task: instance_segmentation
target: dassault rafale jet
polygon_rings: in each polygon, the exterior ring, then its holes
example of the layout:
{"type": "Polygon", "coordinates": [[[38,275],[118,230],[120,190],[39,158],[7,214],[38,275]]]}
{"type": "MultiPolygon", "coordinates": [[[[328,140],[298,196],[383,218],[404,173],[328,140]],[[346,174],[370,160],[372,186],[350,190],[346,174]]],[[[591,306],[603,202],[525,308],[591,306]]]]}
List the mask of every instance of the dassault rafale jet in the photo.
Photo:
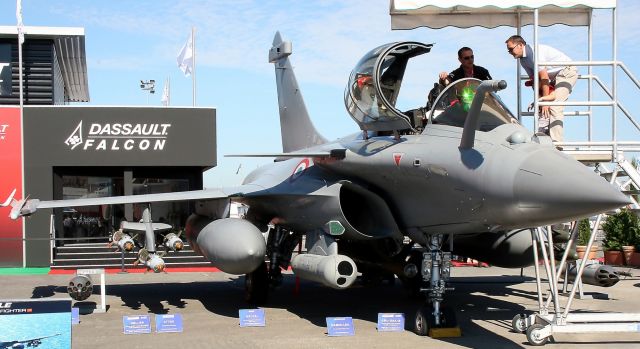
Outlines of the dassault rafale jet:
{"type": "Polygon", "coordinates": [[[38,337],[24,340],[6,341],[0,341],[0,349],[18,349],[31,348],[35,348],[41,345],[43,339],[59,336],[61,334],[51,335],[42,337],[38,337]]]}
{"type": "MultiPolygon", "coordinates": [[[[13,206],[10,216],[15,219],[33,214],[37,209],[105,204],[150,203],[164,201],[194,200],[195,212],[187,219],[185,234],[191,245],[222,271],[233,274],[246,274],[246,299],[252,302],[265,302],[270,285],[281,282],[281,270],[290,267],[297,276],[338,289],[350,287],[359,274],[375,270],[392,275],[426,295],[426,304],[418,310],[415,318],[417,333],[425,336],[431,326],[448,326],[455,322],[454,311],[443,306],[450,270],[452,253],[477,259],[498,266],[519,268],[533,264],[532,228],[586,217],[622,206],[630,202],[621,192],[583,165],[554,148],[548,137],[535,135],[520,124],[496,93],[506,87],[506,81],[482,81],[470,78],[459,80],[445,87],[427,106],[410,110],[399,110],[396,106],[407,64],[414,58],[430,52],[432,45],[415,42],[397,42],[380,46],[365,54],[350,75],[344,94],[345,108],[362,131],[331,142],[317,132],[309,117],[289,59],[293,46],[276,32],[268,62],[275,64],[283,153],[241,155],[274,157],[275,161],[251,172],[241,185],[236,187],[156,194],[54,201],[9,198],[4,204],[13,206]],[[249,205],[245,218],[228,217],[231,201],[249,205]],[[293,250],[304,237],[307,253],[293,255],[293,250]],[[266,239],[262,233],[272,226],[266,239]]],[[[146,247],[156,267],[161,262],[152,245],[146,247]]],[[[148,232],[154,228],[147,218],[148,232]]]]}

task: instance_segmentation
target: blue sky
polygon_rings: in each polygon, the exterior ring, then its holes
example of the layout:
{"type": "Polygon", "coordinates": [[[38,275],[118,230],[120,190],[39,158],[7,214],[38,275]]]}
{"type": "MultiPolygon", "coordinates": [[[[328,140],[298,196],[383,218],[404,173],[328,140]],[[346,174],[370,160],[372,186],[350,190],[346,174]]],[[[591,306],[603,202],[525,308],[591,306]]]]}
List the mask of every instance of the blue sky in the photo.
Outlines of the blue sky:
{"type": "MultiPolygon", "coordinates": [[[[422,59],[425,65],[404,82],[406,87],[414,87],[414,93],[406,95],[405,105],[422,106],[439,71],[450,71],[457,67],[456,50],[463,45],[473,47],[477,64],[488,68],[494,78],[507,80],[510,88],[499,93],[515,113],[515,60],[506,52],[504,40],[515,32],[514,28],[431,29],[423,28],[407,31],[390,31],[389,4],[387,0],[314,1],[188,0],[177,1],[75,0],[23,0],[23,18],[25,25],[85,27],[91,105],[146,105],[159,105],[163,80],[171,78],[171,104],[175,106],[191,106],[191,79],[184,77],[176,64],[176,56],[188,37],[192,26],[196,27],[197,83],[197,106],[216,108],[218,121],[218,166],[205,173],[205,187],[238,185],[248,172],[270,159],[224,158],[224,154],[281,152],[279,121],[273,66],[267,62],[267,53],[276,30],[293,43],[292,61],[310,114],[318,130],[330,140],[359,130],[344,109],[343,93],[350,71],[367,51],[386,42],[412,40],[435,44],[432,52],[422,59]],[[140,79],[156,79],[158,93],[150,97],[139,88],[140,79]]],[[[640,3],[630,0],[618,0],[618,56],[636,75],[640,76],[637,16],[640,11],[640,3]]],[[[559,48],[575,60],[585,60],[587,56],[587,29],[558,25],[540,29],[540,42],[559,48]]],[[[611,11],[596,11],[594,16],[595,58],[603,60],[611,58],[611,11]]],[[[633,112],[639,108],[640,91],[620,72],[619,94],[622,104],[633,112]]],[[[610,139],[610,108],[597,108],[595,119],[595,138],[601,140],[610,139]]],[[[567,140],[586,140],[586,117],[573,117],[566,120],[567,140]]],[[[3,0],[0,6],[0,25],[15,25],[15,0],[3,0]]],[[[619,111],[621,133],[619,139],[640,140],[619,111]]],[[[572,95],[571,100],[586,100],[586,82],[582,80],[572,95]]],[[[606,82],[610,81],[610,68],[599,68],[594,71],[606,82]]],[[[532,41],[530,26],[523,30],[524,38],[532,41]]],[[[531,95],[524,94],[523,103],[530,103],[531,95]]],[[[601,92],[593,100],[603,100],[601,92]]]]}

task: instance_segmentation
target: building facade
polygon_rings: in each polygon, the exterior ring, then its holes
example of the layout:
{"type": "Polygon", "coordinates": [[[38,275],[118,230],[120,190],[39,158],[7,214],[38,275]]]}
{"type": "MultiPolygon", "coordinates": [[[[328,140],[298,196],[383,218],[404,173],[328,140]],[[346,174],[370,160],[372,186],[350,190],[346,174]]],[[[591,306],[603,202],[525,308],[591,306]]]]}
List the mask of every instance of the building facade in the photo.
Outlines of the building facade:
{"type": "MultiPolygon", "coordinates": [[[[25,195],[42,200],[51,200],[143,194],[202,189],[202,172],[216,165],[216,111],[212,108],[89,106],[68,105],[69,102],[88,102],[89,98],[84,50],[84,31],[77,28],[50,28],[26,27],[27,36],[23,48],[23,108],[19,108],[19,75],[15,27],[0,27],[0,161],[1,165],[0,196],[5,198],[14,188],[18,199],[25,195]]],[[[8,218],[9,208],[1,209],[0,215],[0,267],[32,267],[49,266],[55,246],[86,242],[105,242],[122,220],[135,221],[140,219],[144,205],[102,205],[93,207],[71,207],[40,212],[23,220],[12,221],[8,218]]],[[[153,221],[169,223],[179,230],[190,212],[190,202],[154,203],[151,207],[153,221]]]]}

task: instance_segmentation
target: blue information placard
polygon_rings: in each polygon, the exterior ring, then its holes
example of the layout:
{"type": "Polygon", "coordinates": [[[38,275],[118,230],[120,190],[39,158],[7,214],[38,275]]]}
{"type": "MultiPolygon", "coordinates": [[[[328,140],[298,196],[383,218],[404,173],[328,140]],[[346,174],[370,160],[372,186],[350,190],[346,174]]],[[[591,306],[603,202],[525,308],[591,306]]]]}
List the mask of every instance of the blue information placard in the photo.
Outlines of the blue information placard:
{"type": "Polygon", "coordinates": [[[378,313],[377,330],[381,332],[400,332],[404,331],[405,325],[405,318],[403,313],[378,313]]]}
{"type": "Polygon", "coordinates": [[[172,314],[168,315],[156,315],[156,333],[183,332],[183,325],[182,318],[181,314],[172,314]]]}
{"type": "Polygon", "coordinates": [[[354,336],[355,332],[352,317],[327,317],[326,319],[328,336],[354,336]]]}
{"type": "Polygon", "coordinates": [[[132,334],[151,333],[150,315],[136,315],[134,316],[123,316],[123,329],[124,334],[132,334]]]}
{"type": "Polygon", "coordinates": [[[265,327],[265,316],[264,309],[240,309],[239,311],[240,327],[265,327]]]}
{"type": "Polygon", "coordinates": [[[72,321],[72,325],[80,324],[78,323],[80,322],[79,315],[79,308],[75,307],[72,307],[71,310],[72,310],[71,312],[72,318],[71,316],[72,321]]]}

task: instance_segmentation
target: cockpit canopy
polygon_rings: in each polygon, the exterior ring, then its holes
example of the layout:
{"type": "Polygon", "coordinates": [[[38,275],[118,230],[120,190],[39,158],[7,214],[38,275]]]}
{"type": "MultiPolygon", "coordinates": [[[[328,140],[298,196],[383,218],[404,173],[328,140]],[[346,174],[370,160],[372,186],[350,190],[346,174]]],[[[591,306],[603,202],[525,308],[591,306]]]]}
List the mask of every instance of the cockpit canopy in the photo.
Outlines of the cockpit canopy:
{"type": "MultiPolygon", "coordinates": [[[[459,127],[464,127],[465,121],[476,93],[477,88],[481,81],[474,78],[464,78],[456,81],[445,88],[437,98],[434,103],[429,115],[430,122],[434,124],[440,124],[459,127]]],[[[478,126],[478,130],[483,131],[490,131],[501,125],[509,123],[517,123],[517,121],[499,97],[495,93],[491,92],[486,95],[483,101],[480,111],[478,126]]]]}
{"type": "Polygon", "coordinates": [[[358,124],[362,130],[371,131],[387,131],[412,129],[411,118],[395,107],[407,65],[409,59],[431,51],[432,45],[415,42],[398,42],[380,46],[367,53],[358,63],[356,67],[351,73],[345,93],[345,105],[351,116],[358,124]]]}
{"type": "MultiPolygon", "coordinates": [[[[460,79],[449,85],[441,91],[435,87],[430,93],[436,99],[431,99],[427,105],[431,110],[421,108],[402,111],[397,107],[398,98],[409,60],[430,51],[433,45],[416,42],[397,42],[380,46],[370,51],[360,60],[350,76],[344,96],[347,110],[362,130],[379,132],[398,131],[418,132],[428,123],[463,127],[480,81],[474,78],[460,79]]],[[[503,124],[518,122],[496,94],[490,91],[484,99],[480,110],[478,131],[489,131],[503,124]]],[[[421,91],[426,95],[426,91],[421,91]]]]}

